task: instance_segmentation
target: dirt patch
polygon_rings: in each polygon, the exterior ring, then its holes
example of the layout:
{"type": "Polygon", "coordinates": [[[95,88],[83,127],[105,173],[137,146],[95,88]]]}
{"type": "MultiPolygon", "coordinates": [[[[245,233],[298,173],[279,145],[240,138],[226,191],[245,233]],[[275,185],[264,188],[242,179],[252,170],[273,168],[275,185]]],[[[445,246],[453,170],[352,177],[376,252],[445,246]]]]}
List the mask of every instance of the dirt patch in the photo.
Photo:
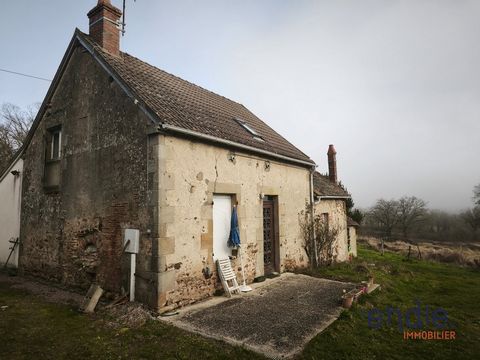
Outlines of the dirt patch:
{"type": "Polygon", "coordinates": [[[49,284],[40,282],[26,277],[16,276],[11,276],[0,272],[0,282],[9,283],[13,289],[17,289],[26,291],[32,294],[37,295],[49,302],[69,305],[79,307],[83,301],[85,295],[77,293],[49,284]]]}
{"type": "MultiPolygon", "coordinates": [[[[18,276],[11,276],[0,272],[0,282],[11,284],[11,288],[25,291],[42,298],[48,302],[67,305],[77,308],[83,303],[85,294],[76,293],[69,290],[60,288],[54,284],[40,282],[36,279],[18,276]]],[[[124,328],[138,328],[145,324],[148,320],[153,319],[149,310],[141,304],[133,302],[122,303],[121,305],[109,306],[102,298],[103,302],[98,304],[94,316],[97,318],[104,318],[107,326],[115,329],[124,328]]]]}

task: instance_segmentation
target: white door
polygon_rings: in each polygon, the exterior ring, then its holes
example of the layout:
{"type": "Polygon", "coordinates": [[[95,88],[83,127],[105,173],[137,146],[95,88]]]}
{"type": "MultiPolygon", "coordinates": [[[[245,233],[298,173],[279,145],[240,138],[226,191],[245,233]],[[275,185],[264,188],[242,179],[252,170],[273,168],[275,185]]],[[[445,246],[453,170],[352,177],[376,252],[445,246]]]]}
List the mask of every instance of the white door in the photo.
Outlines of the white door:
{"type": "Polygon", "coordinates": [[[227,195],[213,195],[213,259],[216,260],[220,258],[228,258],[231,254],[231,250],[227,244],[230,232],[231,213],[232,211],[231,196],[227,195]]]}

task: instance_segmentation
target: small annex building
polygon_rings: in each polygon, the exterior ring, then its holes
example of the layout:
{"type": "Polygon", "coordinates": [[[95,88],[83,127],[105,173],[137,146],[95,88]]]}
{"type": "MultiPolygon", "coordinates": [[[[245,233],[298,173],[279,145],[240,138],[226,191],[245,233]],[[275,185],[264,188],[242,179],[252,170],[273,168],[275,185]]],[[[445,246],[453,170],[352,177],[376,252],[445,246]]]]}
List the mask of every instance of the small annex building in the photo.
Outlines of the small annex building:
{"type": "Polygon", "coordinates": [[[314,190],[315,216],[317,216],[331,228],[334,228],[338,232],[334,254],[336,261],[345,261],[349,259],[351,255],[356,257],[356,243],[352,244],[356,239],[349,239],[349,227],[348,225],[346,201],[352,197],[338,181],[337,174],[336,151],[333,145],[330,145],[327,154],[329,171],[328,175],[323,175],[316,171],[313,176],[314,190]]]}

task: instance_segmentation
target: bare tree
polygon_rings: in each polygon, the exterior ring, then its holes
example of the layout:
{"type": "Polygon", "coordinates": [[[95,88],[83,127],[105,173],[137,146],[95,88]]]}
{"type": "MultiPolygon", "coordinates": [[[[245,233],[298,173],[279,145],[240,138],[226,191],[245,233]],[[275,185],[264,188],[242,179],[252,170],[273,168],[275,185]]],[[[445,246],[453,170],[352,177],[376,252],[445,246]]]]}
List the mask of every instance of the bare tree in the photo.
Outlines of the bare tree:
{"type": "Polygon", "coordinates": [[[0,171],[6,167],[17,150],[22,146],[38,110],[39,106],[38,104],[30,106],[26,109],[22,109],[15,105],[8,103],[4,103],[0,109],[0,171]]]}
{"type": "Polygon", "coordinates": [[[371,209],[369,213],[370,218],[381,228],[384,234],[384,237],[382,237],[382,255],[384,252],[384,240],[386,237],[389,241],[390,239],[394,228],[397,224],[399,220],[399,202],[395,200],[389,200],[380,199],[376,203],[371,209]]]}
{"type": "Polygon", "coordinates": [[[427,210],[425,201],[421,199],[417,198],[413,196],[409,197],[406,196],[401,198],[398,202],[399,225],[402,231],[404,237],[408,242],[408,236],[410,231],[414,226],[419,224],[426,220],[427,210]]]}
{"type": "Polygon", "coordinates": [[[461,217],[466,224],[470,227],[473,233],[473,238],[475,242],[477,239],[477,233],[480,228],[480,206],[478,206],[471,209],[462,212],[461,217]]]}
{"type": "Polygon", "coordinates": [[[474,193],[474,195],[473,200],[476,206],[480,206],[480,184],[479,184],[475,186],[473,191],[474,193]]]}
{"type": "MultiPolygon", "coordinates": [[[[409,197],[405,196],[399,200],[399,224],[403,234],[405,240],[410,243],[409,234],[410,230],[415,226],[425,221],[427,213],[426,204],[424,200],[417,198],[413,196],[409,197]]],[[[418,257],[422,258],[420,247],[418,243],[414,244],[416,245],[418,252],[418,257]]],[[[411,251],[411,247],[409,246],[408,258],[410,258],[411,251]]]]}
{"type": "Polygon", "coordinates": [[[463,221],[469,226],[472,231],[473,235],[473,240],[476,241],[477,239],[477,233],[480,228],[480,183],[473,188],[474,195],[473,199],[474,203],[474,207],[463,212],[460,215],[463,221]]]}

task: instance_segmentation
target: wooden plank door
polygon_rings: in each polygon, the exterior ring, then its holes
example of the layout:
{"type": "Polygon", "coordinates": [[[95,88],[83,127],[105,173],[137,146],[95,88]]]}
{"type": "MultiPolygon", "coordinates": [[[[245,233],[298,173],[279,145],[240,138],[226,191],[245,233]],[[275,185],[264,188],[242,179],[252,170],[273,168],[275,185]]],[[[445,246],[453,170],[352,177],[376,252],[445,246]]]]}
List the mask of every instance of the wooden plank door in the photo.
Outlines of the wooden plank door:
{"type": "Polygon", "coordinates": [[[267,275],[279,270],[278,269],[277,259],[278,255],[278,242],[276,238],[276,217],[275,200],[263,200],[263,227],[264,249],[264,274],[267,275]]]}

